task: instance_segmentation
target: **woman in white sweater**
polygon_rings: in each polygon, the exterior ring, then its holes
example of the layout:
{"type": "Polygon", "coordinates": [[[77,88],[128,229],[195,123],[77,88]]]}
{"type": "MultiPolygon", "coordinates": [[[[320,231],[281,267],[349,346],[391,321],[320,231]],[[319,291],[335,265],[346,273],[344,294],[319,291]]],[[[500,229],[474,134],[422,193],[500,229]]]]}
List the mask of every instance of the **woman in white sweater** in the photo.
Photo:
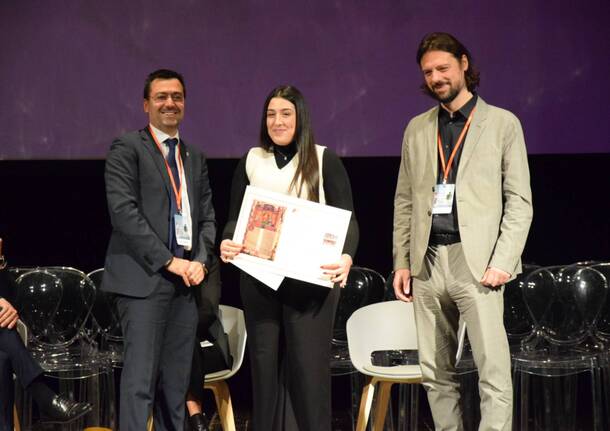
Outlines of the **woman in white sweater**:
{"type": "Polygon", "coordinates": [[[262,118],[259,146],[249,150],[239,163],[233,178],[228,222],[224,230],[220,248],[222,260],[226,262],[242,251],[243,245],[231,241],[246,186],[251,185],[352,211],[352,215],[341,261],[322,266],[336,286],[330,289],[286,277],[276,292],[244,272],[240,273],[240,291],[245,312],[253,385],[253,431],[287,430],[310,431],[330,431],[331,420],[330,353],[333,321],[341,287],[345,285],[358,241],[358,226],[354,216],[351,188],[345,168],[337,155],[327,148],[315,144],[308,111],[302,94],[293,86],[281,86],[274,89],[265,100],[262,118]]]}

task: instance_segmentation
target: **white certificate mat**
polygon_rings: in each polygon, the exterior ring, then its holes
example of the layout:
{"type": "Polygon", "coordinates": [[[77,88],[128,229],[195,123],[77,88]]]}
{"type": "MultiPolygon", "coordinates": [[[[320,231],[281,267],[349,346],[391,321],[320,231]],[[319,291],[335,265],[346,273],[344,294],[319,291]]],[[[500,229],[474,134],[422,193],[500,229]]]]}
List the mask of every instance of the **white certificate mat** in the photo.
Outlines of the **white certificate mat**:
{"type": "Polygon", "coordinates": [[[233,263],[272,288],[277,289],[284,276],[328,287],[333,285],[320,266],[339,262],[348,228],[351,215],[349,211],[250,186],[245,191],[234,235],[233,241],[244,245],[244,250],[234,258],[233,263]]]}

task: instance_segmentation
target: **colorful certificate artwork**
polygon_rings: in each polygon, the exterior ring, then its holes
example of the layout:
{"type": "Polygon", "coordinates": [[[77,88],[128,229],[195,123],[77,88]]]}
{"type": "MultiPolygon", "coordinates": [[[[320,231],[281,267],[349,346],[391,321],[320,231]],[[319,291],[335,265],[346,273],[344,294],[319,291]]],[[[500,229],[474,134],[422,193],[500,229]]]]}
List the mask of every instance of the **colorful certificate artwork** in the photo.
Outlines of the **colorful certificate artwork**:
{"type": "Polygon", "coordinates": [[[245,234],[243,241],[244,247],[244,253],[264,259],[274,261],[276,249],[278,243],[282,227],[283,217],[286,210],[286,206],[280,206],[261,201],[255,200],[252,205],[245,234]]]}

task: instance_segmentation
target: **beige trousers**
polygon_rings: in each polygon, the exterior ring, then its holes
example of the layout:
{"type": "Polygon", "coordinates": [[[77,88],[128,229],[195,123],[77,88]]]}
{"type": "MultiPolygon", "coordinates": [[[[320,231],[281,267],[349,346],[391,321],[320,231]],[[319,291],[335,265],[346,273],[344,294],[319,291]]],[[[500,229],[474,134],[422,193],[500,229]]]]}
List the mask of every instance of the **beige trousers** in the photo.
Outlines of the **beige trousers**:
{"type": "Polygon", "coordinates": [[[475,362],[479,373],[479,387],[481,415],[480,431],[511,430],[512,420],[512,388],[510,354],[507,338],[503,322],[503,289],[493,290],[483,286],[473,277],[466,263],[461,244],[433,247],[428,250],[426,270],[424,274],[413,280],[414,307],[417,327],[419,355],[423,376],[423,384],[426,389],[436,431],[463,431],[462,414],[459,403],[460,399],[455,370],[455,357],[458,343],[457,332],[460,316],[464,319],[475,362]]]}

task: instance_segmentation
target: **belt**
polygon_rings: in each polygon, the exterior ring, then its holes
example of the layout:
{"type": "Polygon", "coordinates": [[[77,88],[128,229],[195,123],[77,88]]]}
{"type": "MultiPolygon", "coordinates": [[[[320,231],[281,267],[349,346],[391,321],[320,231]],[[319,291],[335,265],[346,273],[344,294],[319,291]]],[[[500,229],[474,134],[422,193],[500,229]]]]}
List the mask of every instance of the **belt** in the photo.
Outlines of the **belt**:
{"type": "Polygon", "coordinates": [[[431,233],[429,241],[429,245],[448,245],[461,242],[461,239],[459,233],[431,233]]]}

